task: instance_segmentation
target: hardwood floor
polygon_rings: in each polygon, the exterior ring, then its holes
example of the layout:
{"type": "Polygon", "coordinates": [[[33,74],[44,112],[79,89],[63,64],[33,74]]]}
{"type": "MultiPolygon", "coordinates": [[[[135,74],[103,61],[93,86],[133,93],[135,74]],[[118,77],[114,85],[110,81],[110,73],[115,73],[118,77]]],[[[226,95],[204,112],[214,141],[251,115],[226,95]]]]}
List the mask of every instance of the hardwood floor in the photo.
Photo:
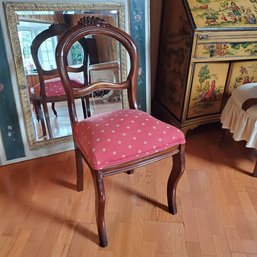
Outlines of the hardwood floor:
{"type": "Polygon", "coordinates": [[[173,216],[166,211],[166,183],[171,164],[171,158],[139,169],[132,175],[122,174],[105,178],[107,199],[106,214],[106,220],[109,239],[109,247],[102,249],[98,248],[94,210],[94,192],[89,171],[85,170],[84,191],[79,193],[75,190],[75,163],[73,151],[48,157],[6,166],[0,168],[0,257],[7,257],[110,257],[169,257],[257,257],[257,179],[249,176],[253,169],[255,158],[242,142],[230,142],[226,148],[219,148],[219,142],[221,135],[221,129],[215,127],[195,129],[188,134],[186,153],[186,171],[178,186],[178,214],[173,216]]]}

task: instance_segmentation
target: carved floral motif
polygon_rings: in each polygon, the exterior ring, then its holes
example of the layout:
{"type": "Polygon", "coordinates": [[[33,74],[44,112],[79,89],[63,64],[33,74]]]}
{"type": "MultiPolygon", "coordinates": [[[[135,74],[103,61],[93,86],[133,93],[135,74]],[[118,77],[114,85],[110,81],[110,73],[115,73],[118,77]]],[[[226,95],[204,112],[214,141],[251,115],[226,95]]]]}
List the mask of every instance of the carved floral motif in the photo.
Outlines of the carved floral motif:
{"type": "Polygon", "coordinates": [[[85,26],[97,26],[106,27],[111,26],[111,25],[107,23],[104,19],[97,17],[91,16],[88,16],[81,18],[78,23],[85,26]]]}

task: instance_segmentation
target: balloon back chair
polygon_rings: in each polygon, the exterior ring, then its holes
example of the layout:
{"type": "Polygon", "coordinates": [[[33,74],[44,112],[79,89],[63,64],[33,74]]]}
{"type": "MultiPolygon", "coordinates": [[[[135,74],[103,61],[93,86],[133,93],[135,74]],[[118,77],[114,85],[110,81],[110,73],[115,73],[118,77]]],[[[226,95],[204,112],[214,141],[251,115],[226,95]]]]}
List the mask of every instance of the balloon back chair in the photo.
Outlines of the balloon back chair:
{"type": "MultiPolygon", "coordinates": [[[[54,23],[49,26],[49,28],[43,31],[36,36],[32,42],[31,47],[31,52],[34,63],[36,67],[36,71],[38,75],[39,79],[39,83],[34,87],[33,92],[34,99],[31,101],[37,101],[37,105],[35,109],[40,111],[39,105],[43,105],[43,111],[49,136],[51,139],[53,136],[50,121],[47,103],[52,103],[52,109],[56,117],[58,112],[55,109],[55,102],[66,101],[66,96],[58,71],[56,67],[52,67],[47,69],[43,67],[42,63],[40,59],[40,46],[44,46],[42,44],[47,44],[47,40],[57,36],[57,40],[68,28],[67,24],[62,24],[54,23]]],[[[84,37],[79,42],[84,52],[82,65],[78,67],[69,67],[69,72],[74,73],[78,73],[83,72],[85,66],[87,66],[88,56],[87,43],[84,37]]],[[[71,79],[71,86],[75,88],[79,88],[88,83],[88,75],[84,72],[83,82],[76,79],[71,79]]],[[[89,107],[89,98],[81,98],[84,117],[90,116],[89,107]]],[[[40,117],[41,123],[42,121],[42,117],[40,117]]]]}
{"type": "Polygon", "coordinates": [[[80,20],[79,24],[66,31],[59,41],[56,52],[57,66],[67,95],[69,112],[72,128],[75,148],[77,175],[77,187],[78,191],[83,190],[83,159],[85,160],[91,172],[95,187],[96,211],[96,218],[100,247],[106,247],[108,243],[104,217],[106,196],[105,197],[104,177],[117,174],[122,172],[133,173],[135,168],[158,161],[173,155],[173,167],[167,185],[168,211],[173,214],[177,213],[176,200],[176,190],[177,184],[185,168],[185,159],[184,155],[185,141],[184,134],[177,128],[162,122],[142,111],[138,110],[136,95],[137,82],[139,65],[138,62],[138,51],[136,46],[131,37],[123,31],[106,23],[103,19],[86,17],[80,20]],[[130,61],[130,70],[125,81],[117,83],[113,82],[97,82],[87,85],[83,89],[77,88],[72,88],[67,69],[67,55],[72,44],[78,40],[89,35],[102,35],[111,37],[118,41],[127,51],[130,61]],[[127,90],[129,105],[130,109],[124,109],[98,114],[78,122],[74,100],[78,96],[82,97],[99,90],[127,90]]]}
{"type": "MultiPolygon", "coordinates": [[[[222,139],[222,144],[224,145],[226,139],[227,133],[231,132],[235,141],[246,140],[246,147],[253,148],[257,149],[257,83],[249,83],[240,86],[235,89],[228,100],[221,115],[221,119],[222,127],[227,130],[222,139]]],[[[257,178],[257,159],[256,161],[253,176],[257,178]]]]}

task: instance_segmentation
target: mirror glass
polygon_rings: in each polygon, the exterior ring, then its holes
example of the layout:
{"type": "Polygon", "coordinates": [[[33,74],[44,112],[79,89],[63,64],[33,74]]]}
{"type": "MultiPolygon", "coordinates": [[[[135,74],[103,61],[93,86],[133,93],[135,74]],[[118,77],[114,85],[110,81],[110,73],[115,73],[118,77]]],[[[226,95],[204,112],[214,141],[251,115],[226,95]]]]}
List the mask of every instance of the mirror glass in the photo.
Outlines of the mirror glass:
{"type": "MultiPolygon", "coordinates": [[[[46,114],[38,101],[38,97],[40,94],[40,84],[38,72],[31,51],[31,44],[35,37],[54,23],[66,24],[68,28],[75,25],[82,17],[89,16],[94,16],[102,18],[109,23],[124,30],[124,4],[120,3],[116,4],[88,3],[83,4],[39,3],[35,4],[31,3],[20,3],[6,2],[5,7],[12,48],[14,57],[19,88],[26,128],[30,149],[34,149],[49,144],[66,142],[71,140],[71,129],[66,101],[58,101],[53,104],[58,115],[54,114],[51,102],[47,103],[47,107],[49,115],[50,127],[47,126],[45,118],[46,114]]],[[[114,82],[122,81],[126,74],[126,55],[113,39],[107,37],[92,35],[87,38],[89,49],[88,58],[88,78],[89,82],[105,81],[114,82]]],[[[127,107],[127,99],[125,95],[118,91],[111,91],[106,90],[94,92],[89,98],[90,108],[91,115],[127,107]]],[[[55,55],[55,49],[58,42],[58,36],[53,36],[42,43],[38,50],[38,56],[40,64],[45,70],[49,71],[56,68],[55,55]]],[[[69,55],[69,66],[74,68],[79,67],[83,64],[83,58],[84,52],[82,47],[77,41],[71,48],[69,55]]],[[[70,78],[83,83],[84,79],[83,72],[78,73],[70,73],[70,78]]],[[[83,118],[83,111],[81,99],[77,99],[76,102],[79,117],[83,118]]],[[[54,74],[43,78],[52,83],[59,79],[54,74]]]]}

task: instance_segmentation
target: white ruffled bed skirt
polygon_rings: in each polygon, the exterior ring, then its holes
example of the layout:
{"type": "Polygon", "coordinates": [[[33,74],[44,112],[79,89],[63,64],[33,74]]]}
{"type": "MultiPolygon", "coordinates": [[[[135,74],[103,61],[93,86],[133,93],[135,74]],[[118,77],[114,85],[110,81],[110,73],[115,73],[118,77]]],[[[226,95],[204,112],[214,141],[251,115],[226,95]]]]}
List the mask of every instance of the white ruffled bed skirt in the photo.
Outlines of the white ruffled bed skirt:
{"type": "Polygon", "coordinates": [[[222,127],[230,130],[231,133],[233,133],[233,137],[235,141],[245,140],[247,142],[246,147],[253,148],[257,149],[257,106],[252,107],[246,112],[242,109],[236,104],[234,102],[231,97],[230,97],[221,115],[221,119],[222,127]]]}

